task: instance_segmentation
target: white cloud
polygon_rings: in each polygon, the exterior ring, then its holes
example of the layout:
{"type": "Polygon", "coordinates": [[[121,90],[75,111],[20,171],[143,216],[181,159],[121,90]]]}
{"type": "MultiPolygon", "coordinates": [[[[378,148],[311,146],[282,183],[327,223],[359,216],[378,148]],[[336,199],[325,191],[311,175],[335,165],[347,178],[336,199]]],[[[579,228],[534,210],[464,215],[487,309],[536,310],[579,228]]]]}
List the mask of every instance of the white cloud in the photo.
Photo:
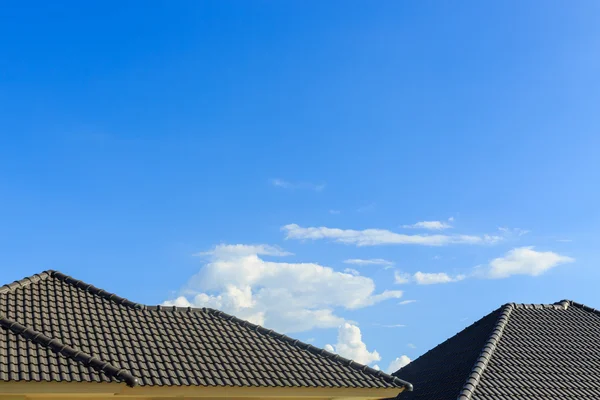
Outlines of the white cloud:
{"type": "Polygon", "coordinates": [[[380,355],[376,350],[370,351],[368,350],[366,345],[362,340],[362,336],[358,326],[349,323],[345,323],[339,327],[338,333],[337,342],[334,346],[328,344],[325,346],[325,350],[336,353],[344,357],[355,361],[362,364],[368,365],[381,359],[380,355]]]}
{"type": "Polygon", "coordinates": [[[465,235],[444,235],[440,234],[430,235],[411,235],[401,234],[382,229],[373,229],[357,230],[322,227],[301,227],[296,224],[287,224],[280,229],[286,233],[286,239],[313,240],[328,239],[345,244],[353,244],[357,246],[370,246],[396,244],[407,244],[431,246],[440,246],[454,244],[486,244],[495,243],[503,239],[501,236],[495,236],[485,235],[481,236],[465,235]]]}
{"type": "Polygon", "coordinates": [[[573,242],[573,240],[571,239],[557,239],[557,242],[565,242],[563,243],[573,242]]]}
{"type": "Polygon", "coordinates": [[[345,270],[344,268],[344,273],[345,273],[356,276],[360,275],[360,272],[355,269],[350,268],[346,268],[345,270]]]}
{"type": "Polygon", "coordinates": [[[511,250],[503,257],[496,258],[491,261],[485,273],[488,278],[506,278],[513,275],[521,275],[538,276],[544,273],[550,269],[562,264],[574,262],[574,258],[560,255],[551,251],[543,252],[536,251],[532,246],[516,248],[511,250]]]}
{"type": "Polygon", "coordinates": [[[417,300],[403,300],[398,303],[398,305],[405,305],[417,302],[417,300]]]}
{"type": "Polygon", "coordinates": [[[407,273],[395,272],[395,283],[399,284],[414,283],[422,285],[441,284],[461,281],[467,278],[475,277],[487,279],[493,279],[506,278],[515,275],[539,276],[550,269],[562,264],[574,262],[573,258],[565,256],[552,252],[541,252],[537,251],[532,247],[521,247],[510,250],[505,256],[493,259],[488,265],[480,266],[475,267],[468,275],[463,274],[453,275],[444,272],[428,273],[419,271],[411,275],[407,273]]]}
{"type": "Polygon", "coordinates": [[[396,284],[416,283],[420,285],[426,285],[447,283],[460,281],[467,277],[464,275],[458,275],[452,276],[448,274],[443,272],[433,273],[425,273],[419,271],[413,274],[404,273],[396,271],[394,276],[396,284]]]}
{"type": "Polygon", "coordinates": [[[340,210],[336,210],[333,209],[329,210],[329,213],[333,215],[338,215],[342,212],[340,210]]]}
{"type": "Polygon", "coordinates": [[[452,226],[446,222],[442,221],[421,221],[414,224],[406,225],[401,226],[404,228],[418,229],[435,230],[442,230],[452,228],[452,226]]]}
{"type": "Polygon", "coordinates": [[[312,329],[337,327],[347,321],[335,313],[336,309],[356,309],[370,306],[387,299],[399,299],[402,295],[402,291],[385,291],[375,294],[375,284],[371,278],[334,271],[332,268],[313,263],[290,263],[266,261],[260,255],[282,256],[289,253],[275,247],[263,245],[218,245],[213,250],[200,254],[211,257],[197,274],[190,279],[178,298],[165,302],[164,305],[174,305],[216,308],[250,321],[283,332],[298,332],[312,329]]]}
{"type": "Polygon", "coordinates": [[[441,272],[439,273],[424,273],[419,271],[414,274],[413,277],[416,283],[422,285],[438,284],[454,282],[460,281],[465,279],[466,275],[461,275],[451,276],[446,273],[441,272]]]}
{"type": "Polygon", "coordinates": [[[380,369],[379,365],[375,364],[372,368],[378,371],[380,370],[380,369]]]}
{"type": "Polygon", "coordinates": [[[404,355],[403,355],[391,361],[386,371],[387,373],[391,374],[402,368],[407,365],[411,362],[411,360],[408,356],[404,355]]]}
{"type": "Polygon", "coordinates": [[[412,343],[408,343],[407,346],[408,347],[412,349],[416,349],[416,345],[415,345],[412,343]]]}
{"type": "Polygon", "coordinates": [[[197,256],[213,256],[219,258],[235,258],[254,254],[258,255],[279,256],[287,256],[294,254],[283,250],[279,247],[261,244],[257,245],[245,245],[239,244],[233,245],[221,244],[209,251],[196,253],[197,256]]]}
{"type": "Polygon", "coordinates": [[[395,264],[391,261],[390,261],[383,259],[378,258],[376,259],[349,259],[342,261],[347,264],[360,265],[376,265],[391,266],[395,264]]]}
{"type": "Polygon", "coordinates": [[[323,190],[327,186],[323,183],[321,184],[317,184],[306,182],[292,182],[286,181],[282,179],[271,179],[270,182],[273,186],[285,189],[293,190],[300,189],[317,191],[318,192],[323,190]]]}
{"type": "Polygon", "coordinates": [[[498,230],[502,233],[507,236],[522,236],[530,232],[530,231],[525,229],[517,228],[499,227],[498,230]]]}
{"type": "Polygon", "coordinates": [[[394,274],[394,279],[396,284],[405,284],[410,282],[412,277],[411,278],[410,274],[404,273],[397,271],[395,271],[394,274]]]}
{"type": "Polygon", "coordinates": [[[407,326],[404,324],[375,324],[373,325],[378,326],[384,328],[402,328],[407,326]]]}

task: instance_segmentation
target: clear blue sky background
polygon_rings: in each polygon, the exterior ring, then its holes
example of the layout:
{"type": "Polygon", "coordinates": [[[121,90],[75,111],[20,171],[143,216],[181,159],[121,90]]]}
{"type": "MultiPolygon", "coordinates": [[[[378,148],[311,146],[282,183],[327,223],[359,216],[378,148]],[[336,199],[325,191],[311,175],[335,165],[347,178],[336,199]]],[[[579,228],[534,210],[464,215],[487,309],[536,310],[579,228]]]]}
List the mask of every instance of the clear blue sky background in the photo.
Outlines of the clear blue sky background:
{"type": "MultiPolygon", "coordinates": [[[[599,308],[600,138],[600,3],[596,1],[491,1],[395,1],[204,1],[4,2],[0,14],[0,270],[5,283],[52,267],[138,302],[157,304],[171,298],[204,265],[194,254],[220,244],[275,244],[295,254],[287,262],[314,262],[342,271],[348,258],[383,258],[395,262],[395,270],[372,266],[356,267],[375,282],[378,290],[398,290],[418,302],[400,307],[395,299],[357,310],[339,310],[339,314],[359,323],[366,345],[382,354],[382,365],[404,353],[412,359],[505,302],[554,302],[566,297],[599,308]],[[286,240],[282,225],[363,230],[371,227],[402,233],[401,225],[453,217],[451,234],[495,234],[500,226],[531,231],[491,245],[408,246],[392,245],[360,247],[323,240],[308,241],[286,240]],[[571,257],[577,261],[554,268],[539,276],[515,276],[501,280],[473,279],[441,285],[395,285],[393,271],[463,273],[523,245],[571,257]],[[312,187],[284,188],[271,184],[274,177],[292,183],[326,184],[321,191],[312,187]],[[406,324],[403,328],[384,329],[377,324],[406,324]]],[[[320,346],[335,342],[335,328],[296,333],[320,346]]]]}

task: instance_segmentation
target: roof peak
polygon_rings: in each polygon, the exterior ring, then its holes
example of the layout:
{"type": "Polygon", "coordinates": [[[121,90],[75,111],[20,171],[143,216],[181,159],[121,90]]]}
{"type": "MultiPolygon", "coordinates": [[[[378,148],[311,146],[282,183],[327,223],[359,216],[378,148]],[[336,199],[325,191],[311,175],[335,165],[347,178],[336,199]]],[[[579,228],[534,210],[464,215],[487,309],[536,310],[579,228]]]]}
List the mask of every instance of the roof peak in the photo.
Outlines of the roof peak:
{"type": "Polygon", "coordinates": [[[0,286],[0,294],[3,294],[15,290],[13,289],[24,287],[37,282],[48,279],[56,271],[52,270],[47,270],[37,274],[31,276],[25,277],[19,280],[17,280],[11,283],[0,286]]]}
{"type": "MultiPolygon", "coordinates": [[[[256,332],[285,342],[301,350],[330,359],[339,363],[382,379],[390,383],[403,387],[408,391],[412,391],[412,384],[399,378],[335,354],[264,327],[236,317],[219,310],[208,308],[165,306],[158,305],[150,306],[134,302],[79,280],[55,270],[47,270],[0,287],[0,294],[7,293],[50,278],[56,279],[90,293],[108,300],[122,306],[141,311],[174,312],[200,312],[209,314],[245,327],[256,332]]],[[[16,324],[21,325],[10,320],[3,321],[0,315],[0,326],[16,324]]],[[[129,380],[134,379],[123,372],[123,378],[129,380]]],[[[31,329],[23,326],[23,331],[29,332],[31,329]]],[[[87,355],[77,352],[80,358],[87,355]]],[[[67,353],[72,351],[65,346],[67,353]]],[[[53,340],[48,338],[47,342],[53,340]]]]}
{"type": "Polygon", "coordinates": [[[559,309],[567,310],[571,307],[575,307],[581,309],[585,311],[592,312],[600,314],[600,310],[590,307],[582,303],[567,299],[563,299],[554,303],[507,303],[502,306],[506,306],[511,305],[518,309],[554,309],[561,310],[559,309]]]}
{"type": "Polygon", "coordinates": [[[88,292],[126,307],[137,309],[143,309],[147,307],[142,304],[134,302],[110,292],[96,287],[95,286],[76,279],[71,276],[62,273],[56,270],[49,269],[37,274],[32,275],[2,286],[0,288],[0,294],[8,293],[16,289],[25,287],[31,284],[46,280],[49,278],[54,278],[88,292]]]}
{"type": "Polygon", "coordinates": [[[498,343],[514,309],[544,309],[567,310],[571,306],[579,308],[583,310],[600,314],[600,311],[576,302],[565,299],[551,304],[508,303],[502,306],[500,315],[491,333],[473,367],[471,372],[458,397],[459,400],[470,400],[474,391],[478,384],[484,371],[493,355],[498,343]]]}

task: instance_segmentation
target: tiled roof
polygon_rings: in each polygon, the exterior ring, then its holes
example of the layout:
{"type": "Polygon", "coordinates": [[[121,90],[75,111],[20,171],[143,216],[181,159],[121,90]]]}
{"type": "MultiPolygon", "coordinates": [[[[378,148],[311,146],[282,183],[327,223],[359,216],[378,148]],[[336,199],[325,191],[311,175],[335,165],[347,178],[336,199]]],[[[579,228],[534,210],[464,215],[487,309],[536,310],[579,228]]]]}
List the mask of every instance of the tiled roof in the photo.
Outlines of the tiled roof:
{"type": "Polygon", "coordinates": [[[124,382],[131,385],[258,386],[266,387],[411,388],[410,384],[400,379],[351,361],[291,338],[212,309],[147,306],[135,303],[82,282],[56,271],[46,271],[0,288],[0,381],[124,382]]]}
{"type": "Polygon", "coordinates": [[[411,381],[416,389],[412,392],[403,394],[401,399],[470,400],[546,399],[600,399],[600,312],[576,302],[564,300],[550,305],[507,304],[491,313],[398,371],[394,375],[411,381]]]}

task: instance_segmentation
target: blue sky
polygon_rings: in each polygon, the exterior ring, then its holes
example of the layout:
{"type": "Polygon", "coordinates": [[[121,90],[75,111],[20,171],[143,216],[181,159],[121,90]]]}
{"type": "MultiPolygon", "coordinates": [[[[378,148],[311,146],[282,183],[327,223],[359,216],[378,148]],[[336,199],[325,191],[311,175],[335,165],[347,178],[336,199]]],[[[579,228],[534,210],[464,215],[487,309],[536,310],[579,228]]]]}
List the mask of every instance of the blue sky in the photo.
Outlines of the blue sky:
{"type": "Polygon", "coordinates": [[[0,164],[0,270],[5,283],[51,267],[142,303],[184,302],[216,306],[314,343],[387,369],[398,356],[414,358],[505,302],[543,303],[568,298],[599,308],[597,284],[600,160],[600,56],[599,3],[548,1],[462,2],[420,1],[406,2],[312,1],[268,2],[105,2],[95,4],[34,2],[5,4],[0,19],[0,164]],[[364,266],[344,260],[372,260],[364,266]]]}

